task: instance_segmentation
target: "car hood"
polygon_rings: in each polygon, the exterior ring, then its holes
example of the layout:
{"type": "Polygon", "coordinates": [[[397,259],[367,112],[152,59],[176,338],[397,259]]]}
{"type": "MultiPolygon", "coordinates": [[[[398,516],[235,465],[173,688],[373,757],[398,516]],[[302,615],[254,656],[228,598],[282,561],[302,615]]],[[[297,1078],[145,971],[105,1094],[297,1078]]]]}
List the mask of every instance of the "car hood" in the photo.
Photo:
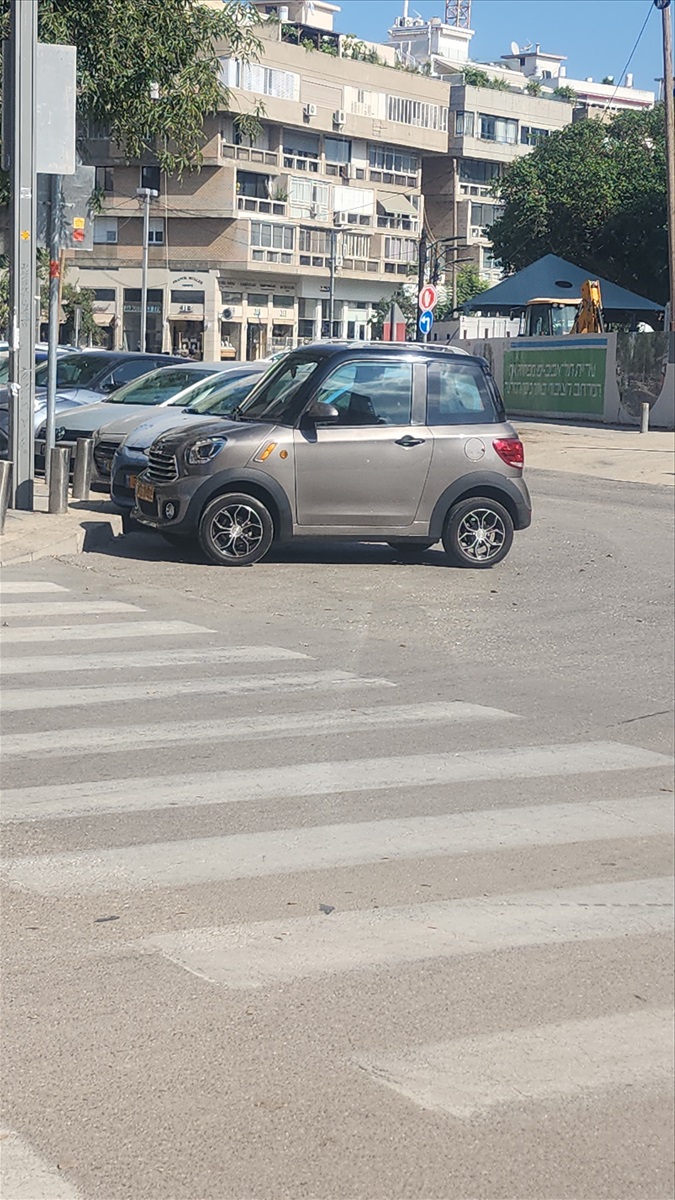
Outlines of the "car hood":
{"type": "Polygon", "coordinates": [[[102,435],[108,434],[117,435],[124,432],[124,425],[128,431],[125,438],[125,448],[145,451],[160,435],[175,429],[181,434],[185,426],[210,424],[216,421],[222,423],[222,417],[190,413],[177,408],[164,409],[148,419],[131,418],[124,422],[111,423],[102,430],[102,435]]]}
{"type": "Polygon", "coordinates": [[[252,433],[259,436],[261,440],[268,436],[276,427],[274,423],[266,422],[249,422],[235,421],[221,417],[201,418],[188,423],[189,428],[182,427],[174,428],[159,436],[156,441],[163,451],[173,453],[203,436],[223,435],[234,441],[244,437],[251,437],[252,433]]]}
{"type": "Polygon", "coordinates": [[[148,405],[122,405],[109,403],[99,399],[97,403],[91,403],[85,406],[76,406],[69,410],[66,422],[68,430],[76,431],[80,430],[90,432],[98,430],[102,427],[113,422],[119,423],[121,418],[121,410],[124,409],[125,420],[136,415],[148,415],[148,405]]]}

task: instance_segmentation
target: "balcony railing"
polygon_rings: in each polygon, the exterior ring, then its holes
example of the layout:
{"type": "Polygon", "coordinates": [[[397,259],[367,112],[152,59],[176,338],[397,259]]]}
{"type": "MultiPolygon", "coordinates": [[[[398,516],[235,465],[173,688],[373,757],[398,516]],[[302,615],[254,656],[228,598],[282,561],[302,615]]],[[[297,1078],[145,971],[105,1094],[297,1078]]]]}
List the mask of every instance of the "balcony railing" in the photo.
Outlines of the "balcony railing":
{"type": "Polygon", "coordinates": [[[369,172],[369,178],[370,182],[389,184],[415,189],[419,186],[419,171],[415,174],[404,174],[371,169],[369,172]]]}
{"type": "Polygon", "coordinates": [[[236,145],[223,140],[221,146],[222,157],[249,163],[275,167],[279,166],[279,157],[278,152],[264,150],[236,145]]]}
{"type": "Polygon", "coordinates": [[[318,173],[320,168],[320,160],[317,158],[311,158],[289,155],[284,153],[283,158],[283,168],[296,171],[310,173],[318,173]]]}
{"type": "Polygon", "coordinates": [[[280,216],[286,216],[287,210],[287,202],[278,200],[261,199],[245,196],[237,196],[237,207],[238,211],[280,216]]]}
{"type": "Polygon", "coordinates": [[[417,233],[419,229],[419,220],[416,218],[400,216],[378,216],[377,221],[378,228],[399,231],[403,231],[417,233]]]}

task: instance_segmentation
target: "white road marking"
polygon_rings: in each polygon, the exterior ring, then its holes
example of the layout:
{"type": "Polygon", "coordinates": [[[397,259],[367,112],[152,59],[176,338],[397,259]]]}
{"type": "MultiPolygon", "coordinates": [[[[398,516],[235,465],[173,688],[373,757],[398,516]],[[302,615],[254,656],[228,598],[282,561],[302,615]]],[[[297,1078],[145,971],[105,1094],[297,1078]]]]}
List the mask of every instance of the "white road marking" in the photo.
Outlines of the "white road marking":
{"type": "Polygon", "coordinates": [[[49,1164],[39,1157],[27,1142],[14,1132],[3,1129],[0,1133],[0,1195],[3,1200],[77,1200],[79,1194],[69,1183],[57,1166],[49,1164]]]}
{"type": "Polygon", "coordinates": [[[672,833],[672,806],[663,794],[610,801],[540,805],[399,819],[267,830],[263,832],[107,848],[86,852],[5,860],[4,873],[8,886],[48,895],[84,895],[116,890],[142,890],[149,887],[174,888],[197,884],[334,869],[387,861],[435,858],[635,837],[667,836],[672,833]]]}
{"type": "Polygon", "coordinates": [[[67,687],[36,689],[3,689],[0,706],[4,712],[54,709],[102,704],[128,704],[133,701],[152,701],[196,695],[241,695],[261,691],[278,691],[281,697],[285,692],[323,690],[328,688],[373,687],[394,687],[389,681],[375,678],[362,678],[344,671],[321,671],[295,675],[279,673],[273,675],[241,676],[211,679],[160,678],[117,686],[67,687]]]}
{"type": "MultiPolygon", "coordinates": [[[[117,653],[23,656],[0,658],[0,676],[57,673],[81,671],[85,672],[122,669],[126,670],[161,666],[167,673],[171,667],[198,664],[265,662],[309,659],[307,654],[275,646],[234,646],[199,649],[184,648],[157,650],[136,650],[117,653]]],[[[210,631],[181,622],[158,622],[160,633],[202,633],[210,631]]],[[[121,626],[126,631],[139,629],[138,624],[121,626]]],[[[147,637],[147,626],[154,623],[144,623],[147,637]]]]}
{"type": "Polygon", "coordinates": [[[498,1105],[519,1104],[556,1096],[583,1097],[591,1090],[659,1084],[673,1087],[673,1010],[664,1007],[505,1031],[498,1034],[470,1036],[428,1045],[383,1059],[358,1058],[359,1065],[376,1079],[425,1109],[446,1113],[459,1118],[468,1118],[498,1105]]]}
{"type": "MultiPolygon", "coordinates": [[[[48,785],[9,790],[3,795],[2,820],[56,819],[64,816],[148,811],[167,806],[195,807],[200,805],[278,800],[290,797],[316,796],[377,791],[400,787],[435,786],[445,788],[459,783],[481,780],[528,779],[673,766],[671,757],[637,747],[608,742],[583,743],[495,749],[483,751],[334,760],[180,775],[161,775],[68,785],[48,785]]],[[[284,675],[222,681],[221,688],[184,688],[185,696],[191,691],[230,691],[235,694],[262,685],[278,689],[281,698],[285,690],[386,685],[386,681],[361,679],[337,671],[296,676],[284,675]]],[[[108,689],[108,698],[125,704],[136,694],[130,689],[108,689]]],[[[34,706],[40,707],[39,693],[35,693],[34,706]]]]}
{"type": "Polygon", "coordinates": [[[139,612],[146,611],[138,606],[118,601],[93,600],[86,600],[19,602],[10,602],[2,605],[2,615],[4,620],[10,617],[58,617],[64,615],[81,615],[102,614],[124,612],[139,612]]]}
{"type": "MultiPolygon", "coordinates": [[[[3,628],[0,635],[0,643],[4,646],[10,644],[44,642],[58,642],[59,644],[71,641],[121,639],[126,640],[130,638],[180,635],[184,636],[211,633],[216,631],[205,627],[178,620],[139,621],[126,623],[106,623],[86,625],[58,625],[27,627],[3,628]]],[[[133,657],[133,651],[127,655],[127,660],[133,657]]]]}
{"type": "Polygon", "coordinates": [[[330,914],[159,934],[144,939],[142,944],[158,950],[176,965],[215,984],[236,988],[251,988],[284,983],[311,976],[340,973],[363,968],[392,967],[409,962],[491,952],[522,946],[548,945],[671,931],[673,920],[673,879],[651,879],[500,896],[330,914]]]}
{"type": "Polygon", "coordinates": [[[260,740],[292,734],[295,738],[364,731],[374,728],[392,728],[429,723],[442,724],[513,719],[516,715],[506,711],[474,704],[450,701],[396,706],[339,709],[323,712],[265,715],[256,726],[248,717],[209,721],[169,722],[147,726],[103,726],[72,730],[65,736],[62,730],[3,736],[2,756],[27,755],[34,757],[70,757],[89,752],[98,754],[143,749],[147,747],[222,741],[225,746],[231,739],[260,740]]]}
{"type": "Polygon", "coordinates": [[[55,583],[36,581],[0,581],[0,596],[7,595],[16,595],[46,593],[67,592],[71,590],[55,583]]]}

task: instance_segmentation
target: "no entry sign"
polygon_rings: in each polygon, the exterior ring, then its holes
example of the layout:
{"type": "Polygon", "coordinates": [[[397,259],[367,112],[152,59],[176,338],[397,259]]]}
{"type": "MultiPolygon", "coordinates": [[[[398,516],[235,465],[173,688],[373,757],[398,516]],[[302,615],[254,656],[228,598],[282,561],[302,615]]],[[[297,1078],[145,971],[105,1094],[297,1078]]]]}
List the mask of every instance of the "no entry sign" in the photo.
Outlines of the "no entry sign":
{"type": "Polygon", "coordinates": [[[422,312],[432,310],[435,306],[438,299],[438,295],[436,287],[432,284],[426,284],[421,290],[419,294],[418,301],[419,307],[422,312]]]}

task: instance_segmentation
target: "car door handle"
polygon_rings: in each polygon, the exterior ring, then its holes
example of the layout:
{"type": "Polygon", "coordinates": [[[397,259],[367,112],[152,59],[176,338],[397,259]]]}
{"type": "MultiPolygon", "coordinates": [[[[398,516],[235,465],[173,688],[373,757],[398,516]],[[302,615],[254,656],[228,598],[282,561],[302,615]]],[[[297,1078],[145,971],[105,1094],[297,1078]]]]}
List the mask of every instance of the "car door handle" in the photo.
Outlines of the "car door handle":
{"type": "Polygon", "coordinates": [[[425,439],[415,438],[409,435],[405,435],[404,437],[396,440],[395,444],[407,448],[416,446],[424,443],[425,439]]]}

